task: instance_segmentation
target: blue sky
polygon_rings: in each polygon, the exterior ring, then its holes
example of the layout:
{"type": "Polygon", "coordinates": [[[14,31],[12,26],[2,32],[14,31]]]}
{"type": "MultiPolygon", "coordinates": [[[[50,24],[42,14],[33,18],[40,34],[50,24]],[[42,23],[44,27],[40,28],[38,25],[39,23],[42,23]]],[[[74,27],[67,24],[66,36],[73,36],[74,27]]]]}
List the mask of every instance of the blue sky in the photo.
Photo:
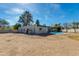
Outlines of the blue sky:
{"type": "Polygon", "coordinates": [[[0,18],[6,19],[6,20],[10,22],[10,25],[14,25],[19,19],[19,16],[26,10],[27,10],[32,14],[34,22],[35,21],[38,19],[39,19],[40,23],[43,24],[49,25],[57,23],[63,23],[68,22],[79,21],[79,4],[75,3],[76,4],[72,3],[73,4],[69,3],[71,4],[67,3],[60,4],[59,2],[59,4],[53,3],[36,3],[38,4],[34,3],[36,4],[32,3],[25,3],[27,4],[23,3],[0,3],[0,18]]]}

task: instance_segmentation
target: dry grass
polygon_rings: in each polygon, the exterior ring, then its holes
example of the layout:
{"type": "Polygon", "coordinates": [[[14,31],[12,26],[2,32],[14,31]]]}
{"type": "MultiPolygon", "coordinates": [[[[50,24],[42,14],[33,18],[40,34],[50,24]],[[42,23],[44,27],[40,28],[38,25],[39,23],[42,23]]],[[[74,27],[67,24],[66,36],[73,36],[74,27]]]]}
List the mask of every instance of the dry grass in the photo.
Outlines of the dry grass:
{"type": "Polygon", "coordinates": [[[43,36],[28,35],[21,34],[11,33],[7,33],[5,34],[0,34],[0,55],[4,56],[4,55],[8,56],[6,55],[11,56],[21,56],[19,55],[24,56],[28,56],[26,55],[31,56],[38,56],[36,55],[41,56],[39,55],[44,56],[44,55],[47,56],[45,55],[49,56],[56,55],[54,56],[59,55],[79,55],[79,41],[73,40],[72,40],[67,37],[69,35],[57,35],[43,36]]]}
{"type": "Polygon", "coordinates": [[[67,36],[69,37],[69,38],[74,40],[78,40],[79,42],[79,33],[74,33],[67,36]]]}
{"type": "Polygon", "coordinates": [[[79,36],[67,36],[70,38],[75,40],[79,40],[79,36]]]}

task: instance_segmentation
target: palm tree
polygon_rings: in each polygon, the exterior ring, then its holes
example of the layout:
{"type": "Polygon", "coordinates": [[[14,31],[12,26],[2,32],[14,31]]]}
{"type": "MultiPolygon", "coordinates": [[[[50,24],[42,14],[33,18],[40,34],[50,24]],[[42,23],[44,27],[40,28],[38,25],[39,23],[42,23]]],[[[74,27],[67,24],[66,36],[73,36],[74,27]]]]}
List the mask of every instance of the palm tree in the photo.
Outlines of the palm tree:
{"type": "Polygon", "coordinates": [[[25,27],[26,26],[32,22],[33,22],[31,13],[29,11],[25,11],[20,17],[18,22],[22,23],[25,27]]]}

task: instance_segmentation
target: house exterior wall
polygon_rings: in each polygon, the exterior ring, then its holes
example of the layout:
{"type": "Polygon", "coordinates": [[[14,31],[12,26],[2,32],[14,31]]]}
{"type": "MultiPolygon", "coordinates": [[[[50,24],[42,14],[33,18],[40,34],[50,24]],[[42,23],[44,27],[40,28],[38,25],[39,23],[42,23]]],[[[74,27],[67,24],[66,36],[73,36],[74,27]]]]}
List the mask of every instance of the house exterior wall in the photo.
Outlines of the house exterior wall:
{"type": "Polygon", "coordinates": [[[40,27],[35,27],[35,34],[44,34],[48,32],[48,28],[46,27],[42,27],[38,26],[40,27]]]}
{"type": "MultiPolygon", "coordinates": [[[[69,29],[68,28],[67,32],[75,32],[75,31],[78,32],[79,32],[79,29],[69,29]]],[[[63,29],[65,30],[61,30],[64,32],[66,32],[66,29],[63,29]]]]}
{"type": "Polygon", "coordinates": [[[27,29],[29,29],[29,32],[27,33],[31,34],[44,34],[48,32],[48,28],[47,27],[43,27],[35,25],[26,25],[28,26],[24,26],[20,28],[19,27],[19,32],[21,32],[26,33],[27,29]]]}

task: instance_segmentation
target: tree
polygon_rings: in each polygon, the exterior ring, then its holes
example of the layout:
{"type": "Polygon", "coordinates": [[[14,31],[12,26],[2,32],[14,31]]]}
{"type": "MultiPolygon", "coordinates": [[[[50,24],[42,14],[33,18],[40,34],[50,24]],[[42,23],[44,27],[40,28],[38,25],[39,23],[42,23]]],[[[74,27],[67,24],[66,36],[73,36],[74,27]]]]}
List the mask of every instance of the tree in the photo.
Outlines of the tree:
{"type": "Polygon", "coordinates": [[[74,30],[75,33],[77,28],[78,30],[79,28],[79,22],[72,22],[72,27],[74,30]]]}
{"type": "Polygon", "coordinates": [[[4,30],[9,29],[9,22],[7,20],[0,18],[0,30],[4,30]]]}
{"type": "Polygon", "coordinates": [[[33,22],[31,13],[29,11],[25,11],[20,17],[18,22],[22,23],[25,27],[26,26],[32,22],[33,22]]]}
{"type": "Polygon", "coordinates": [[[68,31],[68,23],[64,23],[63,26],[64,24],[64,30],[65,28],[67,33],[68,31]]]}
{"type": "Polygon", "coordinates": [[[41,25],[40,24],[39,20],[36,20],[36,21],[37,26],[41,25]]]}
{"type": "Polygon", "coordinates": [[[78,30],[79,26],[79,22],[76,22],[76,27],[78,30]]]}
{"type": "Polygon", "coordinates": [[[21,24],[17,23],[12,27],[16,30],[18,30],[19,27],[21,27],[21,24]]]}
{"type": "Polygon", "coordinates": [[[78,23],[74,22],[72,24],[74,31],[75,32],[76,32],[77,24],[78,23]]]}
{"type": "Polygon", "coordinates": [[[5,25],[5,26],[10,24],[9,23],[9,22],[4,19],[1,19],[0,17],[0,24],[5,25]]]}
{"type": "Polygon", "coordinates": [[[61,32],[62,26],[59,24],[55,24],[54,27],[55,31],[57,32],[61,32]]]}

